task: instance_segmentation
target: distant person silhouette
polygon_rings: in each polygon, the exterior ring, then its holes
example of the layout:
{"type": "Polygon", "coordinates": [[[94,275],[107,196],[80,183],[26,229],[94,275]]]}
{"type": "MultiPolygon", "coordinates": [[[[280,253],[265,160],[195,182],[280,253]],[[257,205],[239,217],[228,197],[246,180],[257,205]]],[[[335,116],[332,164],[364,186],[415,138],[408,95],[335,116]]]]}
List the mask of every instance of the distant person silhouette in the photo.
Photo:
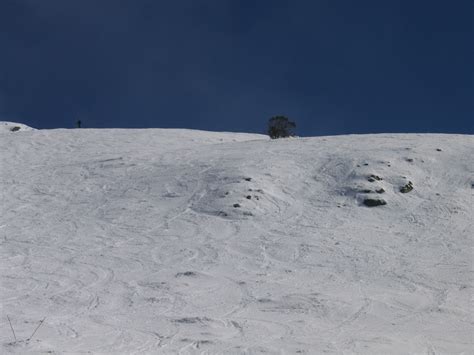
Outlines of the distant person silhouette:
{"type": "Polygon", "coordinates": [[[81,124],[82,124],[81,120],[78,120],[76,124],[77,124],[77,128],[81,128],[81,124]]]}

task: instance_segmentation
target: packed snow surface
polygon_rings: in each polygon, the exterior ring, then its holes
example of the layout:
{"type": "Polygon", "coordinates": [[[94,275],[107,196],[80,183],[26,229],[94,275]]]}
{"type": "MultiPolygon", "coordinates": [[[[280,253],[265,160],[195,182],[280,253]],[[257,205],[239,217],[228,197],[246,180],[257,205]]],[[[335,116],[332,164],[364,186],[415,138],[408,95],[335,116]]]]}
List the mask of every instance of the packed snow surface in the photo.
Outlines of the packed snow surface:
{"type": "Polygon", "coordinates": [[[462,135],[383,134],[271,140],[259,135],[178,130],[40,130],[0,135],[0,252],[1,286],[0,353],[178,353],[263,354],[269,353],[352,354],[471,354],[473,347],[473,244],[474,136],[462,135]],[[386,204],[367,208],[363,201],[383,199],[386,204]]]}

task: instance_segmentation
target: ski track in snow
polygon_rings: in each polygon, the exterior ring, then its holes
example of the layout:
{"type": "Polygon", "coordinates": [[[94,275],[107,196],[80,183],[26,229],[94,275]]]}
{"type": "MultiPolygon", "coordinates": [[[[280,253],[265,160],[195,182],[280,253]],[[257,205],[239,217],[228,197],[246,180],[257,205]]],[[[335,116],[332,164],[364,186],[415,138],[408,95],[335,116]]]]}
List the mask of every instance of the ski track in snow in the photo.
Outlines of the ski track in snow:
{"type": "Polygon", "coordinates": [[[178,130],[27,130],[0,132],[0,172],[1,194],[0,237],[1,302],[0,337],[1,353],[168,353],[191,354],[211,353],[240,354],[324,353],[345,354],[465,354],[473,352],[473,250],[474,136],[455,135],[389,134],[287,139],[271,141],[259,135],[178,130]],[[383,188],[384,194],[368,193],[386,200],[387,206],[368,208],[360,205],[368,190],[383,188]],[[403,195],[398,189],[408,181],[413,181],[414,190],[403,195]],[[47,317],[32,339],[27,340],[41,320],[47,317]],[[368,182],[367,177],[373,173],[384,180],[368,182]],[[11,320],[18,342],[14,342],[7,315],[11,320]]]}

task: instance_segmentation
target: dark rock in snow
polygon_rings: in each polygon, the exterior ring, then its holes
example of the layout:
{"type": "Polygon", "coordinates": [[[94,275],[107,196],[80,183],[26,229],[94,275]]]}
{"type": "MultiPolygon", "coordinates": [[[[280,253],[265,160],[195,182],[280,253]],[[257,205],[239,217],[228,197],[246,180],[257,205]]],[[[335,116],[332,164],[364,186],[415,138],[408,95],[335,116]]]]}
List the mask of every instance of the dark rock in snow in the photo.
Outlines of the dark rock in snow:
{"type": "Polygon", "coordinates": [[[375,191],[370,189],[364,189],[360,190],[360,193],[365,193],[367,194],[371,193],[375,193],[375,192],[380,194],[385,192],[386,191],[382,188],[380,188],[376,190],[375,191]]]}
{"type": "Polygon", "coordinates": [[[247,195],[246,198],[250,200],[252,197],[251,195],[247,195]]]}
{"type": "Polygon", "coordinates": [[[408,183],[400,188],[400,192],[403,193],[407,193],[413,190],[413,185],[411,181],[408,182],[408,183]]]}
{"type": "Polygon", "coordinates": [[[387,204],[385,200],[381,199],[377,199],[367,198],[366,200],[365,198],[363,202],[365,206],[369,207],[373,207],[378,206],[385,205],[387,204]]]}
{"type": "Polygon", "coordinates": [[[235,208],[237,208],[241,207],[240,204],[236,203],[232,206],[235,208]]]}
{"type": "Polygon", "coordinates": [[[373,174],[369,176],[367,180],[370,182],[380,181],[383,180],[382,178],[376,175],[373,174]]]}

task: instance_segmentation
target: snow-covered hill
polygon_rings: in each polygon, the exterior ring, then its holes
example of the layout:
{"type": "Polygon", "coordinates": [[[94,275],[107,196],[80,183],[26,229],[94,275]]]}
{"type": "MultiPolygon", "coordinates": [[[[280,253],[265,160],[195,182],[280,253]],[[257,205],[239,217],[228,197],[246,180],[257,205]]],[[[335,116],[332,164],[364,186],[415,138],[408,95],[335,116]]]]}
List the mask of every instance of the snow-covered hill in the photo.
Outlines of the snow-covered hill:
{"type": "Polygon", "coordinates": [[[367,135],[271,140],[259,135],[159,129],[139,130],[41,130],[0,135],[0,241],[1,295],[0,343],[2,353],[183,353],[218,353],[451,354],[471,353],[473,346],[473,248],[474,136],[455,135],[367,135]],[[387,204],[370,208],[363,204],[367,199],[384,200],[387,204]],[[8,318],[15,332],[16,342],[8,318]]]}
{"type": "Polygon", "coordinates": [[[0,121],[0,133],[7,132],[29,131],[35,130],[35,129],[24,124],[13,122],[4,121],[0,121]]]}

